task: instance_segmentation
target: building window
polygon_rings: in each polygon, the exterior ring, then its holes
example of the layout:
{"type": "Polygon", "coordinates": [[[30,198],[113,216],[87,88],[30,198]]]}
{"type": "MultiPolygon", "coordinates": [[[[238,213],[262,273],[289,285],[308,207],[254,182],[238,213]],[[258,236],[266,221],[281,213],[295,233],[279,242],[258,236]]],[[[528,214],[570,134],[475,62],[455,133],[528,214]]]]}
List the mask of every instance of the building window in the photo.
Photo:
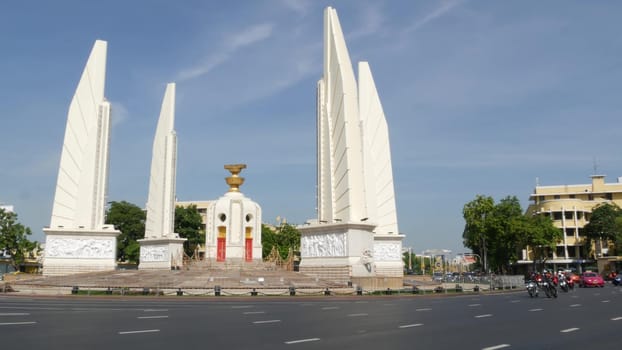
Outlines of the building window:
{"type": "Polygon", "coordinates": [[[594,199],[594,198],[593,194],[589,194],[588,196],[588,200],[593,201],[594,199]]]}
{"type": "Polygon", "coordinates": [[[579,228],[578,230],[578,234],[580,237],[584,235],[584,231],[583,228],[579,228]]]}
{"type": "Polygon", "coordinates": [[[559,258],[564,258],[565,256],[565,251],[563,246],[557,246],[556,249],[556,256],[559,258]]]}
{"type": "Polygon", "coordinates": [[[610,200],[614,199],[613,198],[612,193],[606,193],[605,195],[605,199],[610,200]]]}
{"type": "Polygon", "coordinates": [[[539,196],[539,200],[542,202],[543,201],[545,201],[546,197],[547,196],[539,196]]]}
{"type": "Polygon", "coordinates": [[[562,218],[562,213],[560,212],[553,212],[553,220],[561,220],[562,218]]]}
{"type": "Polygon", "coordinates": [[[583,212],[577,212],[577,219],[579,220],[583,219],[583,212]]]}
{"type": "Polygon", "coordinates": [[[575,232],[573,228],[566,228],[565,233],[565,235],[569,237],[573,237],[574,236],[574,232],[575,232]]]}
{"type": "Polygon", "coordinates": [[[571,194],[570,193],[569,198],[574,199],[576,198],[576,195],[575,194],[571,194]]]}
{"type": "Polygon", "coordinates": [[[577,255],[576,246],[569,246],[567,247],[568,251],[568,256],[571,257],[576,257],[577,255]]]}
{"type": "Polygon", "coordinates": [[[572,220],[573,218],[573,212],[571,211],[566,211],[564,214],[566,220],[572,220]]]}
{"type": "Polygon", "coordinates": [[[554,199],[556,200],[560,199],[560,195],[554,195],[554,199]]]}

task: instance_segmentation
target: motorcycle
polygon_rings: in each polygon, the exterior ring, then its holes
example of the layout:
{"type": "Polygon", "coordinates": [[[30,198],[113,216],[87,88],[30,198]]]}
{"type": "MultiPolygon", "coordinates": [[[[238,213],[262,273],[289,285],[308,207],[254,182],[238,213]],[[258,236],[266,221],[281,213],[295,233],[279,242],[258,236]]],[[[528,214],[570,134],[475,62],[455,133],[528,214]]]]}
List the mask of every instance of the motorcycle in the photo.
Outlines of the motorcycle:
{"type": "Polygon", "coordinates": [[[568,291],[569,293],[569,286],[565,278],[561,277],[563,278],[559,278],[559,286],[562,291],[567,293],[568,291]]]}
{"type": "Polygon", "coordinates": [[[527,283],[526,288],[530,297],[532,298],[537,297],[539,292],[538,287],[536,282],[532,280],[529,280],[527,283]]]}
{"type": "Polygon", "coordinates": [[[548,278],[544,278],[541,283],[540,285],[541,289],[545,292],[545,295],[549,298],[554,297],[552,298],[557,298],[557,290],[555,286],[552,281],[548,278]]]}

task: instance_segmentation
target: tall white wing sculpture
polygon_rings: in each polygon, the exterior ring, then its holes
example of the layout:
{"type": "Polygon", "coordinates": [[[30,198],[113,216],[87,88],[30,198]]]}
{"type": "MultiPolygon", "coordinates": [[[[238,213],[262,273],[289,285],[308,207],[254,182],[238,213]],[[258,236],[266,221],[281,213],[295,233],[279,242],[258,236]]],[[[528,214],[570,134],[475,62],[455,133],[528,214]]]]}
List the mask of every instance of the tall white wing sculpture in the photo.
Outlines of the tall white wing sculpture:
{"type": "Polygon", "coordinates": [[[107,42],[97,40],[92,49],[69,108],[55,193],[50,227],[44,229],[46,236],[46,244],[44,254],[43,273],[50,275],[114,269],[116,265],[116,237],[119,233],[110,225],[105,225],[105,209],[107,192],[110,124],[110,104],[104,97],[106,66],[107,42]]]}
{"type": "Polygon", "coordinates": [[[175,83],[168,83],[166,89],[158,121],[152,149],[152,158],[147,206],[147,218],[145,228],[145,239],[139,240],[140,246],[140,269],[162,269],[167,270],[180,267],[183,263],[183,243],[186,239],[181,239],[174,231],[177,152],[177,136],[174,128],[175,118],[175,95],[176,87],[175,83]]]}

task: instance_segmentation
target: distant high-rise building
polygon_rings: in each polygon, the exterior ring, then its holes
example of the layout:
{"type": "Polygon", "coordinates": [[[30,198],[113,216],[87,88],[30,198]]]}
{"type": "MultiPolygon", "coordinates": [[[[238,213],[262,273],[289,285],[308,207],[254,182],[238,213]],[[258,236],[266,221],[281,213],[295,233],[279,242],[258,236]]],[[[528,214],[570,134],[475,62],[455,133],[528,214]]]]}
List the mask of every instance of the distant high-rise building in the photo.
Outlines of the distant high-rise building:
{"type": "MultiPolygon", "coordinates": [[[[555,249],[546,249],[546,264],[553,265],[555,269],[576,269],[580,271],[588,266],[593,266],[596,262],[594,258],[603,258],[609,254],[609,241],[599,240],[588,246],[582,229],[589,223],[593,209],[599,205],[609,203],[622,207],[622,178],[618,178],[618,183],[605,183],[605,175],[593,175],[591,183],[587,184],[557,185],[545,186],[537,185],[530,197],[531,203],[526,211],[527,215],[542,215],[552,219],[554,225],[562,231],[562,240],[556,244],[555,249]]],[[[532,247],[523,247],[522,258],[518,264],[533,264],[533,254],[532,247]]]]}

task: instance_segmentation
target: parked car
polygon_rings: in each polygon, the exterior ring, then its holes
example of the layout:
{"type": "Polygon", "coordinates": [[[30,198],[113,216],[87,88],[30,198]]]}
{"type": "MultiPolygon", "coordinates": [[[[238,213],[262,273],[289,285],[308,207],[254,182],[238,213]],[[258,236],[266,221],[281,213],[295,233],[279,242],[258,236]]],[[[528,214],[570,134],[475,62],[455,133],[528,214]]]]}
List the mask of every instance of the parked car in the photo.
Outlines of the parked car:
{"type": "Polygon", "coordinates": [[[433,281],[442,282],[443,280],[443,274],[440,272],[434,272],[432,277],[433,281]]]}
{"type": "Polygon", "coordinates": [[[581,287],[604,287],[604,281],[602,277],[598,274],[594,272],[584,272],[581,277],[580,286],[581,287]]]}
{"type": "Polygon", "coordinates": [[[622,285],[622,275],[620,274],[618,274],[612,281],[613,285],[618,286],[622,285]]]}

